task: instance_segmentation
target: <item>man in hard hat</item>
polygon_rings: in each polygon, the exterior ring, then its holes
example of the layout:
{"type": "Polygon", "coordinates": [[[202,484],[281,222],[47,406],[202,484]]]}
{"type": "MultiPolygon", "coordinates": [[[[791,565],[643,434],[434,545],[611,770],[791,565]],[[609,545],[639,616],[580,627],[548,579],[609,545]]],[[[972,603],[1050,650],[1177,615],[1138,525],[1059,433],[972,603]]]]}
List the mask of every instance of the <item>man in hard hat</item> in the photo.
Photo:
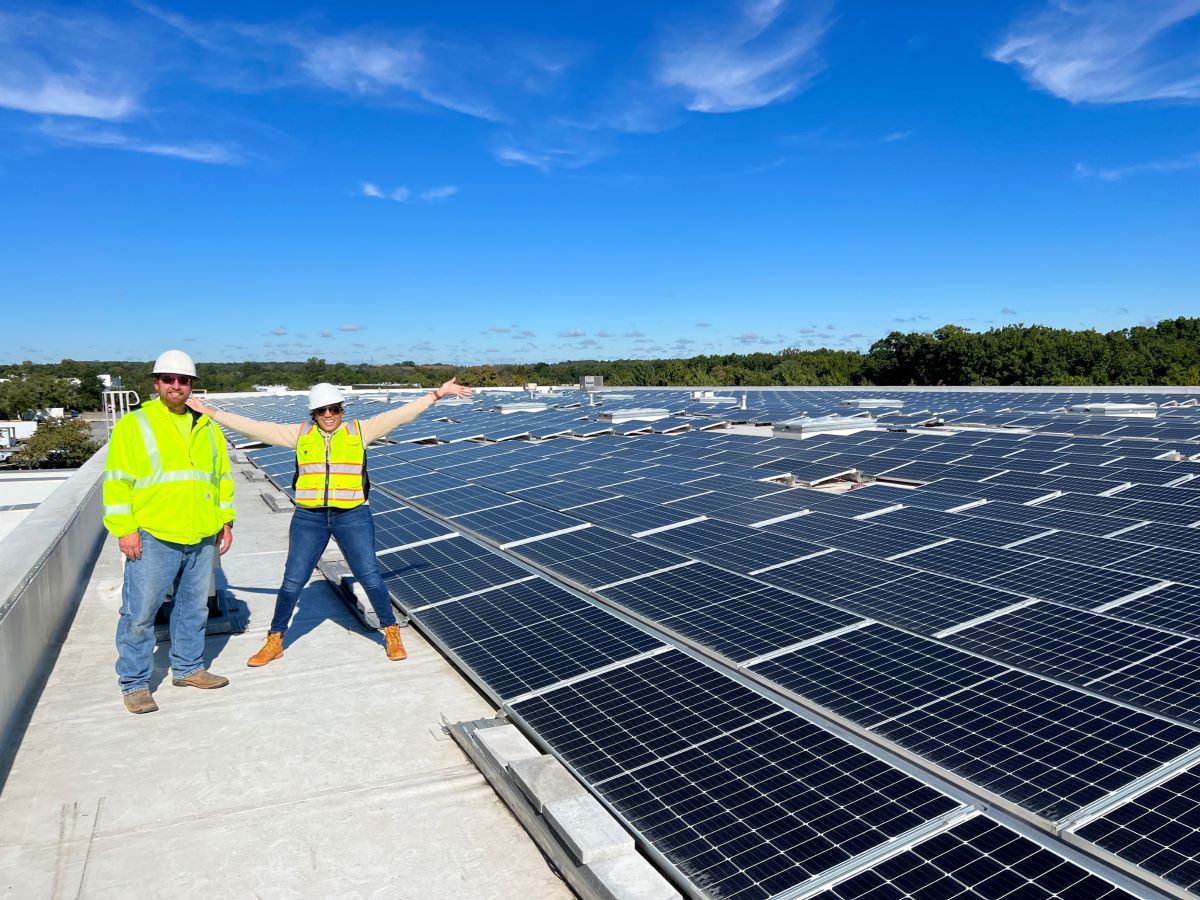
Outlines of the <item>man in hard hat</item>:
{"type": "Polygon", "coordinates": [[[116,422],[109,444],[103,492],[105,528],[116,537],[126,559],[117,637],[118,658],[116,669],[126,708],[137,715],[158,710],[150,691],[155,615],[174,585],[174,607],[170,623],[170,662],[174,685],[210,689],[226,686],[228,679],[208,672],[203,659],[208,593],[215,550],[224,555],[232,544],[233,498],[234,488],[224,436],[211,420],[190,410],[186,404],[197,375],[193,360],[181,350],[168,350],[159,356],[152,370],[157,397],[116,422]]]}
{"type": "Polygon", "coordinates": [[[391,661],[407,658],[392,606],[378,566],[373,517],[367,504],[369,488],[366,460],[366,446],[400,426],[409,423],[443,397],[452,396],[469,399],[473,391],[451,379],[427,395],[361,422],[344,420],[344,398],[338,389],[329,383],[313,384],[309,394],[310,421],[302,424],[263,422],[212,408],[193,398],[188,402],[192,409],[257,441],[296,450],[295,509],[289,531],[289,548],[282,585],[278,592],[273,619],[263,648],[247,660],[250,667],[262,666],[283,655],[283,637],[300,594],[331,537],[336,540],[353,573],[366,592],[384,632],[385,651],[391,661]]]}

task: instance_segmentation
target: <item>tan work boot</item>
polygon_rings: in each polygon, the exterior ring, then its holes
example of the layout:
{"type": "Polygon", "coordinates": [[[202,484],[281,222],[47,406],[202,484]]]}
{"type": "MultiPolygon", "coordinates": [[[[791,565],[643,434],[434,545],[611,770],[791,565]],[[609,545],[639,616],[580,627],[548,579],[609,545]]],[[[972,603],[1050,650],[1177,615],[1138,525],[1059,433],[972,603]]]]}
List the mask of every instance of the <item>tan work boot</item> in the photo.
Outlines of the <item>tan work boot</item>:
{"type": "Polygon", "coordinates": [[[151,694],[150,689],[142,688],[123,695],[124,704],[128,711],[134,714],[143,714],[157,711],[158,707],[151,694]]]}
{"type": "Polygon", "coordinates": [[[283,634],[276,632],[270,632],[262,648],[247,660],[247,665],[251,667],[257,667],[265,665],[275,659],[283,656],[283,634]]]}
{"type": "Polygon", "coordinates": [[[214,689],[226,686],[229,682],[227,678],[212,674],[203,668],[183,678],[173,679],[172,683],[176,686],[190,686],[202,689],[214,689]]]}
{"type": "Polygon", "coordinates": [[[394,661],[404,660],[407,656],[400,634],[400,626],[396,624],[384,627],[385,648],[388,658],[394,661]]]}

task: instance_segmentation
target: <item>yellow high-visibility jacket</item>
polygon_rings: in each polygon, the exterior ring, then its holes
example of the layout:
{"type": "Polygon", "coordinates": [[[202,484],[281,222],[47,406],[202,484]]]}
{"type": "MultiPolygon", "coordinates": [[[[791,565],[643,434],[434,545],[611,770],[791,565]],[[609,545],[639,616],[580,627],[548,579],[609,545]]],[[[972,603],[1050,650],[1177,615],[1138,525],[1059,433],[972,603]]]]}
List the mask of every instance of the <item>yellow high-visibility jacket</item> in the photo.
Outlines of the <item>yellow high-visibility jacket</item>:
{"type": "Polygon", "coordinates": [[[105,529],[119,538],[142,528],[160,540],[191,545],[220,532],[225,524],[233,522],[236,516],[233,501],[234,485],[224,436],[206,415],[195,420],[186,443],[173,420],[174,414],[157,398],[121,418],[115,425],[109,444],[103,492],[105,529]]]}
{"type": "Polygon", "coordinates": [[[294,482],[295,501],[298,506],[317,507],[353,508],[365,502],[368,488],[365,477],[365,449],[362,438],[362,427],[358,420],[347,423],[343,422],[331,435],[325,435],[312,421],[302,426],[296,445],[297,464],[294,482]]]}

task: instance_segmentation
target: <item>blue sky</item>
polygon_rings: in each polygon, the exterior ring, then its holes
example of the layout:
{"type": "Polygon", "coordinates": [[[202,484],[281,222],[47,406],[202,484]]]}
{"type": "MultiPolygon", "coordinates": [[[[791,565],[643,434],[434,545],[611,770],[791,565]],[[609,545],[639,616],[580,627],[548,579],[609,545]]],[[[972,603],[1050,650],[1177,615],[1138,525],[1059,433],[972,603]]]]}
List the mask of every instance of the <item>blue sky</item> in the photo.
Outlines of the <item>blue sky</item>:
{"type": "Polygon", "coordinates": [[[714,2],[375,3],[149,2],[55,5],[14,2],[0,9],[0,294],[6,313],[6,361],[146,357],[179,345],[201,360],[307,359],[478,363],[673,356],[818,347],[864,349],[891,330],[929,330],[950,322],[978,330],[1012,322],[1110,330],[1200,311],[1200,0],[829,2],[750,0],[714,2]]]}

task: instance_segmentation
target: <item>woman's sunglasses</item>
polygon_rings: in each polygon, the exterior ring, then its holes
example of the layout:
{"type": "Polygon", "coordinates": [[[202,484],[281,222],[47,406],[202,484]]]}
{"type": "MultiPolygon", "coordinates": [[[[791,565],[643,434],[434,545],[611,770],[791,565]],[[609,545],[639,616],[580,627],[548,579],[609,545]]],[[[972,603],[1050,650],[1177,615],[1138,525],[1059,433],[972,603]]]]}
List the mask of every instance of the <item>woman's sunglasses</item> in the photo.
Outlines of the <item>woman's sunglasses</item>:
{"type": "Polygon", "coordinates": [[[342,404],[333,404],[312,410],[312,414],[319,416],[330,414],[339,415],[343,413],[343,408],[342,404]]]}

